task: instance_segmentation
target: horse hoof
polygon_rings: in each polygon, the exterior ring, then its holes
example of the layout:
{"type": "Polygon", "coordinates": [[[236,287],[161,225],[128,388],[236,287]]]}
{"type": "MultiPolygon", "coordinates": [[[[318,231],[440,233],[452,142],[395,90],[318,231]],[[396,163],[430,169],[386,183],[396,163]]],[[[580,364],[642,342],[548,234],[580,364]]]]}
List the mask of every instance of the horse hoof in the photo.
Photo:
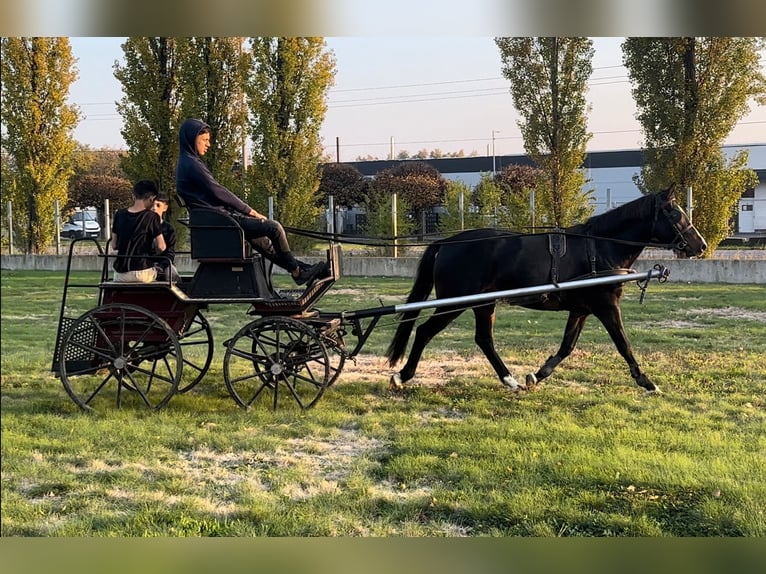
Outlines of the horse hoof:
{"type": "Polygon", "coordinates": [[[389,389],[394,391],[398,391],[403,390],[404,386],[402,382],[400,374],[393,374],[390,379],[389,389]]]}
{"type": "Polygon", "coordinates": [[[504,385],[510,388],[513,392],[517,392],[526,389],[526,387],[518,383],[518,382],[512,375],[508,375],[501,380],[504,385]]]}
{"type": "Polygon", "coordinates": [[[535,386],[538,382],[537,377],[532,373],[528,373],[530,374],[527,374],[525,379],[526,387],[529,388],[535,386]]]}

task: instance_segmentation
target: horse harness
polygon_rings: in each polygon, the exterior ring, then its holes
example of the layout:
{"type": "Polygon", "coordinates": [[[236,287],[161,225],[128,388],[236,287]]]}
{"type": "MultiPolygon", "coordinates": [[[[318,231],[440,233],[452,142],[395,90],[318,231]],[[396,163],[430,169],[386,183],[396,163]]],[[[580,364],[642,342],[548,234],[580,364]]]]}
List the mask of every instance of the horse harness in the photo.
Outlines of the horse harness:
{"type": "MultiPolygon", "coordinates": [[[[548,247],[551,258],[551,282],[557,286],[559,282],[560,260],[567,254],[567,233],[562,229],[557,229],[553,232],[548,234],[548,247]]],[[[594,277],[598,274],[596,267],[596,251],[594,237],[585,236],[586,254],[591,267],[590,276],[594,277]]]]}

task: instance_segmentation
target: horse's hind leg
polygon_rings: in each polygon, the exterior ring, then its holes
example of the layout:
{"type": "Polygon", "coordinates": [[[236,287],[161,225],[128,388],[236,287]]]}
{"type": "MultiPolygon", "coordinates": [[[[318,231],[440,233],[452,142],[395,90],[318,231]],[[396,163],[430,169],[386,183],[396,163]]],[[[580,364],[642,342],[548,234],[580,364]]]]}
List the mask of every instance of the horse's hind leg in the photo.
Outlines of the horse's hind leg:
{"type": "Polygon", "coordinates": [[[618,350],[629,366],[630,372],[636,383],[650,393],[661,393],[660,389],[645,375],[641,371],[633,354],[631,345],[624,330],[620,309],[618,305],[611,305],[594,312],[606,329],[618,350]]]}
{"type": "Polygon", "coordinates": [[[432,316],[427,319],[424,323],[417,327],[413,344],[406,363],[402,369],[391,377],[390,385],[392,388],[399,389],[403,388],[403,384],[410,380],[414,377],[419,361],[425,348],[434,336],[440,332],[462,313],[464,309],[445,308],[444,310],[437,309],[432,316]]]}
{"type": "Polygon", "coordinates": [[[474,308],[475,322],[475,342],[483,352],[495,370],[502,383],[515,391],[523,388],[511,374],[507,367],[497,353],[495,347],[494,342],[493,331],[495,319],[495,303],[474,308]]]}
{"type": "Polygon", "coordinates": [[[535,374],[529,373],[526,377],[526,386],[530,387],[549,376],[553,371],[565,358],[569,356],[574,349],[584,326],[588,314],[584,314],[576,313],[572,311],[569,315],[560,347],[556,354],[549,357],[544,364],[535,374]]]}

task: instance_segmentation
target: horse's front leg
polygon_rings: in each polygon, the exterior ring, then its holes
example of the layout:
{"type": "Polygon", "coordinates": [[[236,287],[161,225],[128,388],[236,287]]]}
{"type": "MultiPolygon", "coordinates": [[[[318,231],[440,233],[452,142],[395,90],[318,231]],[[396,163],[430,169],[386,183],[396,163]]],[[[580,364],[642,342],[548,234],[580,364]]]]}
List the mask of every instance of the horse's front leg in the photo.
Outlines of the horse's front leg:
{"type": "Polygon", "coordinates": [[[549,357],[541,368],[535,374],[529,373],[526,377],[526,385],[529,387],[548,377],[553,371],[565,358],[569,356],[574,349],[581,333],[588,315],[571,311],[568,317],[562,341],[559,349],[556,354],[549,357]]]}
{"type": "Polygon", "coordinates": [[[614,304],[594,312],[606,329],[614,343],[618,351],[628,364],[631,375],[639,386],[645,389],[649,393],[661,393],[659,387],[652,382],[647,376],[642,373],[633,354],[631,345],[624,330],[619,304],[614,304]]]}
{"type": "Polygon", "coordinates": [[[511,374],[507,367],[497,353],[494,344],[493,332],[495,317],[495,303],[474,308],[475,322],[475,342],[484,353],[503,384],[509,387],[514,391],[525,389],[511,374]]]}

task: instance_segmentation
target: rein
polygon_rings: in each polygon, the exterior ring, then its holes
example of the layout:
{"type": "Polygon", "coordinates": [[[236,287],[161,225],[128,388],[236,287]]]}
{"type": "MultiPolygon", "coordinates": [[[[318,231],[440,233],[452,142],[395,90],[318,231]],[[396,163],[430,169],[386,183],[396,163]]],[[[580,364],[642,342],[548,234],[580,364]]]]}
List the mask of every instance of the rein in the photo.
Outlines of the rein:
{"type": "MultiPolygon", "coordinates": [[[[548,236],[554,233],[568,237],[576,237],[602,241],[607,241],[619,244],[640,247],[651,247],[665,249],[675,249],[677,243],[641,242],[609,237],[587,234],[569,232],[562,229],[555,231],[556,228],[550,228],[551,232],[515,232],[510,230],[496,237],[457,240],[443,239],[438,239],[443,244],[457,244],[502,239],[508,237],[521,237],[548,236]]],[[[409,236],[393,236],[373,237],[327,233],[299,228],[284,226],[285,230],[290,233],[315,239],[355,245],[374,246],[384,247],[393,246],[395,242],[412,238],[431,236],[437,237],[443,234],[438,233],[409,236]]],[[[398,247],[414,247],[431,245],[432,241],[398,243],[398,247]]],[[[691,225],[679,233],[677,229],[677,236],[687,231],[691,225]]],[[[471,231],[476,229],[466,229],[458,232],[471,231]]]]}
{"type": "MultiPolygon", "coordinates": [[[[595,249],[591,242],[598,241],[606,241],[621,245],[645,248],[649,247],[672,250],[681,250],[688,244],[684,236],[693,226],[690,221],[682,230],[678,228],[666,206],[662,205],[658,195],[654,193],[653,218],[649,236],[654,238],[654,232],[660,213],[666,218],[675,232],[675,236],[672,242],[662,243],[655,241],[636,241],[569,231],[555,227],[548,227],[549,232],[517,232],[509,230],[497,237],[455,240],[451,239],[438,239],[443,244],[453,244],[502,239],[506,237],[525,237],[545,235],[549,237],[554,234],[558,236],[584,238],[589,240],[587,244],[588,250],[595,249]]],[[[397,243],[404,240],[429,236],[436,237],[443,235],[438,233],[403,236],[365,237],[315,231],[285,226],[285,230],[294,234],[321,240],[358,245],[385,247],[392,246],[396,243],[402,247],[429,246],[433,241],[425,241],[397,243]]],[[[589,253],[589,257],[593,257],[596,253],[589,253]]],[[[471,229],[459,231],[471,231],[471,229]]]]}

